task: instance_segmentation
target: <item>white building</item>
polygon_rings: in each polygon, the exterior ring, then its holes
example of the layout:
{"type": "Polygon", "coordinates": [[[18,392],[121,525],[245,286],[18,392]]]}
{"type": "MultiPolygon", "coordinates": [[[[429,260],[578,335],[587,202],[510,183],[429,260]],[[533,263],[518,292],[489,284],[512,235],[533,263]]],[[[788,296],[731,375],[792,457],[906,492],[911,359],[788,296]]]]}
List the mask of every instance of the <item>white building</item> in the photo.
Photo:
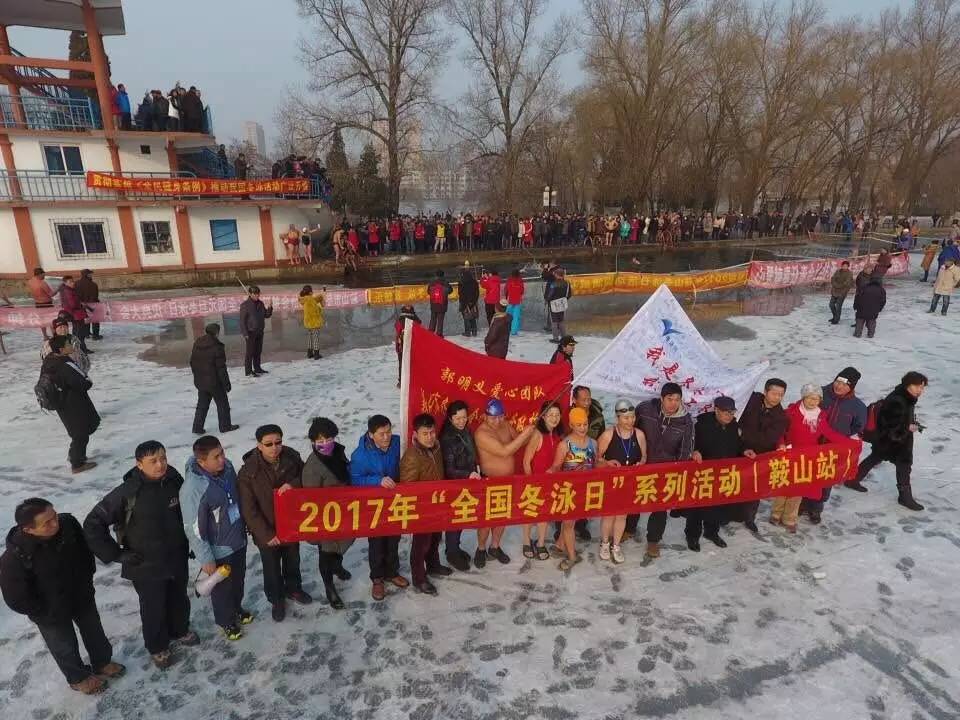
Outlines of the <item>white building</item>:
{"type": "Polygon", "coordinates": [[[266,143],[264,130],[261,124],[254,121],[246,121],[244,124],[244,138],[246,142],[255,148],[260,157],[266,157],[266,143]]]}

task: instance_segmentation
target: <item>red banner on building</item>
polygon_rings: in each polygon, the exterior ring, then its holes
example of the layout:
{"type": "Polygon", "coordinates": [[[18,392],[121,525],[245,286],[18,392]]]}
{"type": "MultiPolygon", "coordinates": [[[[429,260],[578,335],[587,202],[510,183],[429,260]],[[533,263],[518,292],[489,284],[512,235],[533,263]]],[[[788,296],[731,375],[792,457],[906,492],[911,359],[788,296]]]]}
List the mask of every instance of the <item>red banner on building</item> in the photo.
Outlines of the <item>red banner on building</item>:
{"type": "MultiPolygon", "coordinates": [[[[401,406],[406,408],[405,420],[409,423],[419,413],[429,413],[436,419],[438,429],[442,426],[447,408],[454,400],[463,400],[469,405],[469,428],[474,429],[482,421],[486,404],[491,398],[500,400],[512,425],[519,431],[537,420],[542,403],[558,398],[562,406],[568,404],[570,370],[568,365],[535,364],[494,358],[467,349],[443,339],[419,325],[413,324],[406,347],[410,357],[405,358],[401,390],[401,406]]],[[[406,424],[401,424],[402,438],[406,438],[406,424]]]]}
{"type": "Polygon", "coordinates": [[[86,176],[86,185],[91,188],[158,195],[184,196],[273,194],[306,194],[310,192],[310,180],[306,178],[288,178],[245,180],[199,178],[184,177],[180,178],[132,177],[114,173],[87,171],[86,176]]]}
{"type": "Polygon", "coordinates": [[[854,477],[862,443],[853,440],[843,443],[788,450],[748,458],[610,468],[586,472],[561,473],[486,479],[406,483],[393,490],[353,487],[291,490],[275,496],[277,537],[286,542],[437,532],[451,529],[530,524],[540,522],[711,506],[750,501],[772,496],[801,496],[854,477]]]}

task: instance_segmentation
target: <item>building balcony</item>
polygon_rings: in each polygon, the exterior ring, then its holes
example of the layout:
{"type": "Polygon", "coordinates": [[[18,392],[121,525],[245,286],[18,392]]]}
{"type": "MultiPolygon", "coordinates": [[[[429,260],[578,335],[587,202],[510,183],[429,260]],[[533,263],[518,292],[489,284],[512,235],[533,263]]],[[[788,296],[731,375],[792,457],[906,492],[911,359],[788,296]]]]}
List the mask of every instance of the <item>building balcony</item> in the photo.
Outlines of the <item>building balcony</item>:
{"type": "MultiPolygon", "coordinates": [[[[238,201],[274,201],[281,200],[307,202],[329,201],[330,188],[326,183],[314,178],[310,179],[310,187],[307,193],[299,194],[260,193],[252,194],[199,195],[186,193],[154,192],[134,189],[122,190],[93,187],[88,187],[85,174],[52,174],[45,170],[21,170],[13,171],[0,169],[0,203],[7,202],[22,203],[26,202],[63,203],[107,203],[119,201],[162,202],[185,201],[219,202],[238,201]]],[[[135,180],[141,179],[164,180],[198,178],[194,173],[126,172],[121,176],[135,180]]]]}
{"type": "Polygon", "coordinates": [[[25,95],[19,97],[0,93],[0,128],[9,128],[40,131],[64,131],[71,132],[97,130],[102,129],[102,124],[89,97],[56,97],[25,95]]]}

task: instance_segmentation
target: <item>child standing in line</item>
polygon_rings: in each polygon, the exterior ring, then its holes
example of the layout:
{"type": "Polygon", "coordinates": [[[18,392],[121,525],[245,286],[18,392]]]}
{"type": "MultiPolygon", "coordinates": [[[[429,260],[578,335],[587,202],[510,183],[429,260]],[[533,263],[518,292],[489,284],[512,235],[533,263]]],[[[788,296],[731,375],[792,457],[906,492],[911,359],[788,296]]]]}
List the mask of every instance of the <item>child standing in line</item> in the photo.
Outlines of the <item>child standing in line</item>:
{"type": "Polygon", "coordinates": [[[299,294],[299,301],[303,310],[303,324],[308,333],[308,342],[307,357],[311,359],[318,359],[323,358],[319,351],[320,337],[320,331],[324,325],[324,317],[323,310],[325,303],[325,292],[315,293],[311,285],[305,285],[299,294]]]}

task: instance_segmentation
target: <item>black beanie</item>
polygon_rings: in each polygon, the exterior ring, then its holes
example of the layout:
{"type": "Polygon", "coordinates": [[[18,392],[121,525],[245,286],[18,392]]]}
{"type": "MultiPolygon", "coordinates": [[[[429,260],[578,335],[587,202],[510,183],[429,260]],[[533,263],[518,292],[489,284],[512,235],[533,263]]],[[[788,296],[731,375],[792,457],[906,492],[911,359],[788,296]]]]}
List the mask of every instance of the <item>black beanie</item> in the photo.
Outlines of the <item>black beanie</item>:
{"type": "Polygon", "coordinates": [[[854,367],[846,367],[837,375],[837,379],[843,378],[853,390],[861,377],[861,375],[854,367]]]}

